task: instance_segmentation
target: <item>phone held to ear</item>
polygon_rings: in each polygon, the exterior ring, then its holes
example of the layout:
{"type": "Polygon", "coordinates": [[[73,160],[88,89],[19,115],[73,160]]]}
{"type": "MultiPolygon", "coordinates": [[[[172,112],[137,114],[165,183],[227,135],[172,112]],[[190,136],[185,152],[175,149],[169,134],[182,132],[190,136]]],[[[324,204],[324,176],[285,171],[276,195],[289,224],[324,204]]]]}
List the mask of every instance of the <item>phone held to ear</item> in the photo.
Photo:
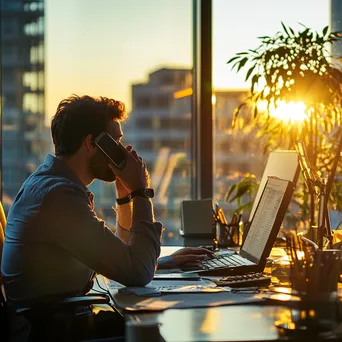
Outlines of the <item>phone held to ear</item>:
{"type": "Polygon", "coordinates": [[[126,163],[126,154],[123,147],[116,141],[106,132],[101,132],[94,140],[95,145],[106,155],[109,160],[117,169],[121,170],[125,167],[126,163]]]}

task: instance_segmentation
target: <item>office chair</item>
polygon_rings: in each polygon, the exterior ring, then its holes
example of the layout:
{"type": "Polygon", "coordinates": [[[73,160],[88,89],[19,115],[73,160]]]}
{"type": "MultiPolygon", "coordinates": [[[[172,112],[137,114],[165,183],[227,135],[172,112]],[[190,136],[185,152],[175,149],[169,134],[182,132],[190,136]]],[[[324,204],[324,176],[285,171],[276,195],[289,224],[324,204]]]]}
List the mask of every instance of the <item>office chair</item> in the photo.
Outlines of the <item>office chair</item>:
{"type": "MultiPolygon", "coordinates": [[[[0,270],[0,339],[1,341],[5,341],[9,340],[9,318],[6,305],[6,299],[3,286],[3,278],[1,273],[1,269],[0,270]]],[[[4,220],[5,216],[1,203],[0,204],[0,226],[1,224],[0,231],[0,266],[1,268],[2,249],[3,249],[4,239],[4,231],[3,229],[5,222],[4,220]]]]}
{"type": "MultiPolygon", "coordinates": [[[[51,328],[54,333],[61,334],[58,337],[60,341],[75,341],[75,336],[72,336],[72,328],[69,324],[77,314],[77,310],[81,307],[85,307],[98,304],[109,304],[110,301],[108,296],[104,294],[98,294],[94,295],[87,294],[82,296],[69,297],[60,299],[32,301],[32,304],[28,304],[24,306],[16,308],[15,312],[17,316],[25,317],[31,324],[31,341],[40,340],[44,339],[51,328]],[[57,326],[62,329],[56,329],[57,326]]],[[[10,316],[5,293],[3,277],[1,273],[1,268],[2,252],[4,244],[4,235],[6,224],[6,218],[1,201],[0,204],[0,292],[0,341],[8,341],[10,336],[10,316]]],[[[85,342],[101,342],[122,341],[115,338],[107,338],[105,339],[94,339],[88,340],[85,342]]],[[[55,341],[58,338],[54,335],[55,341]]]]}

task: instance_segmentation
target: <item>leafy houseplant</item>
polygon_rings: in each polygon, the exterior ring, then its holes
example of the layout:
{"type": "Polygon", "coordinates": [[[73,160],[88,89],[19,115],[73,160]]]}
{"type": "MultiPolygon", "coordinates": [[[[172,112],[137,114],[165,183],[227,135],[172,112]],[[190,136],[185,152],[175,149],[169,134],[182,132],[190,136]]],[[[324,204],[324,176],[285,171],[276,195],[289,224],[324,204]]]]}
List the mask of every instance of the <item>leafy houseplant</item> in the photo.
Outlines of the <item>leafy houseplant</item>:
{"type": "MultiPolygon", "coordinates": [[[[250,80],[250,93],[247,99],[236,110],[234,114],[233,126],[241,126],[240,117],[241,109],[245,106],[249,107],[252,114],[251,124],[259,126],[257,135],[267,137],[264,153],[279,148],[294,149],[295,140],[303,140],[307,147],[309,157],[314,168],[323,175],[331,172],[334,159],[339,157],[334,153],[340,137],[340,129],[342,118],[341,108],[342,100],[342,72],[337,62],[330,54],[328,49],[329,45],[339,40],[341,35],[337,32],[330,32],[327,25],[320,34],[305,26],[297,32],[282,23],[282,31],[278,32],[274,37],[268,36],[259,37],[261,43],[257,48],[238,53],[228,61],[237,71],[246,70],[245,81],[250,80]],[[280,120],[271,115],[285,103],[299,103],[303,105],[305,116],[302,121],[296,121],[296,117],[286,122],[280,120]]],[[[302,183],[302,190],[296,198],[304,213],[309,209],[311,224],[315,224],[315,200],[314,195],[309,196],[302,183]],[[310,199],[310,208],[306,206],[308,195],[310,199]]],[[[336,188],[341,188],[338,180],[330,196],[331,201],[336,209],[342,209],[342,194],[336,192],[336,188]]],[[[242,192],[234,194],[234,188],[227,197],[243,196],[242,192]]]]}

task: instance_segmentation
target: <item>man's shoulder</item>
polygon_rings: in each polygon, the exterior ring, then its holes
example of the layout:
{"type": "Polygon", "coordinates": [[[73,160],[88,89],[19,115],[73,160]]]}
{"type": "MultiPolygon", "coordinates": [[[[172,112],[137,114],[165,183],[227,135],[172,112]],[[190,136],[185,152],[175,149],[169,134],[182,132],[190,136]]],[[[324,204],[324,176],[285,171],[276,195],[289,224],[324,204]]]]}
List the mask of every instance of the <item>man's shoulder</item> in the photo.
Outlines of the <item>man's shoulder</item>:
{"type": "Polygon", "coordinates": [[[54,192],[69,191],[74,192],[86,196],[86,192],[84,190],[80,185],[65,177],[61,175],[55,173],[50,170],[39,170],[39,169],[31,174],[29,178],[24,182],[23,187],[24,191],[30,193],[33,195],[47,196],[45,195],[56,193],[54,192]]]}

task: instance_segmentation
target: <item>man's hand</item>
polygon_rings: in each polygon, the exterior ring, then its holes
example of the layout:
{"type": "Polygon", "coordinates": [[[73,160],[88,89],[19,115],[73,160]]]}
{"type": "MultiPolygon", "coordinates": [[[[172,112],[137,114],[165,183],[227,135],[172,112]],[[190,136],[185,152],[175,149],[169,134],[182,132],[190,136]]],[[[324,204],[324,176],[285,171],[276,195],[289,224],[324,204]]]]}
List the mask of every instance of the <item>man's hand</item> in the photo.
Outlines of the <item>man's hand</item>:
{"type": "Polygon", "coordinates": [[[195,264],[199,261],[204,259],[213,254],[213,252],[209,250],[202,248],[190,247],[186,247],[177,251],[170,255],[171,259],[170,261],[163,262],[161,257],[158,267],[161,268],[177,268],[185,265],[189,266],[195,264]]]}
{"type": "Polygon", "coordinates": [[[135,190],[142,188],[147,187],[147,180],[146,176],[148,173],[145,164],[142,159],[135,150],[132,150],[132,146],[128,145],[125,149],[126,155],[126,164],[123,170],[120,170],[110,163],[109,165],[117,176],[117,181],[116,188],[117,186],[118,197],[124,197],[128,194],[135,190]]]}
{"type": "MultiPolygon", "coordinates": [[[[130,192],[128,190],[123,184],[120,179],[121,178],[117,178],[115,182],[116,188],[116,190],[117,198],[121,198],[126,197],[128,196],[130,192]]],[[[127,145],[126,148],[126,150],[130,152],[132,149],[132,145],[127,145]]],[[[116,172],[114,168],[112,168],[114,172],[116,172]]]]}
{"type": "MultiPolygon", "coordinates": [[[[120,178],[118,177],[115,182],[116,186],[116,190],[117,198],[122,198],[127,196],[131,193],[130,192],[123,184],[120,178]]],[[[150,188],[150,175],[145,165],[145,173],[146,187],[150,188]]],[[[133,154],[138,160],[142,162],[142,158],[134,151],[133,150],[133,154]]],[[[132,145],[127,145],[126,148],[127,151],[131,152],[132,150],[132,145]]],[[[112,168],[115,173],[117,171],[113,168],[112,168]]]]}

